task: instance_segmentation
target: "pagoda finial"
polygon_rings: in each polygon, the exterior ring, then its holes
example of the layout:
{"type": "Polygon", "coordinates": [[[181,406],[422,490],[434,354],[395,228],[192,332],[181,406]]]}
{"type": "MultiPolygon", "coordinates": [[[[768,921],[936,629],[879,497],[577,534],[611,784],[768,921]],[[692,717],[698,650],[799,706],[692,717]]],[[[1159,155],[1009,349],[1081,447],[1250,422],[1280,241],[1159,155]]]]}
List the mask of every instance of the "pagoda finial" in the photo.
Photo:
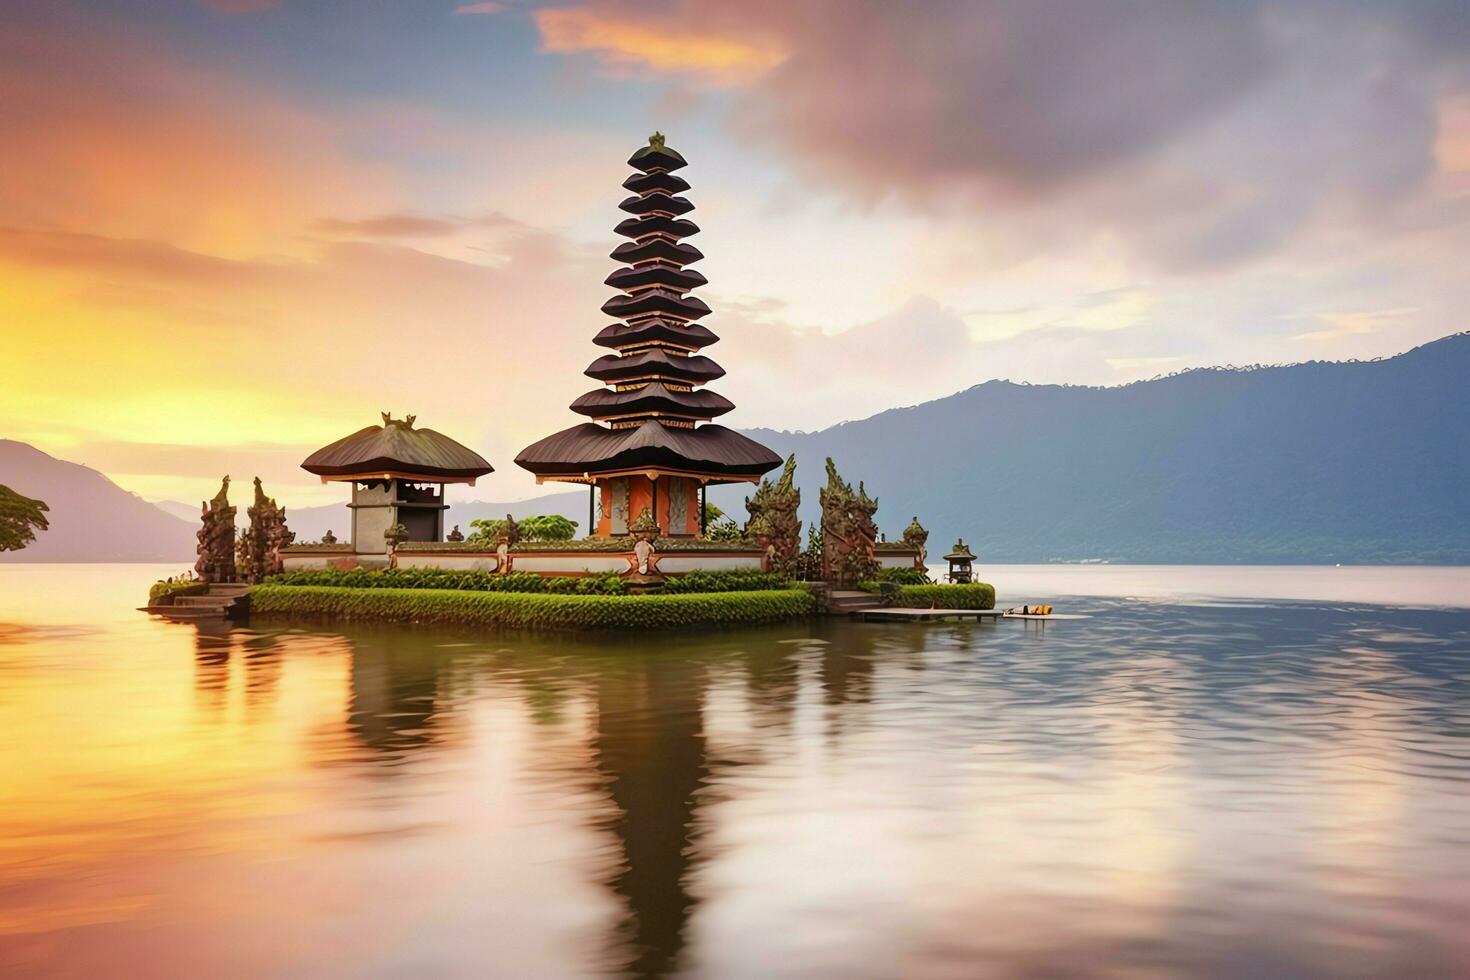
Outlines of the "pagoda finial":
{"type": "Polygon", "coordinates": [[[655,131],[649,138],[649,146],[656,150],[662,150],[665,146],[665,137],[661,132],[655,131]]]}

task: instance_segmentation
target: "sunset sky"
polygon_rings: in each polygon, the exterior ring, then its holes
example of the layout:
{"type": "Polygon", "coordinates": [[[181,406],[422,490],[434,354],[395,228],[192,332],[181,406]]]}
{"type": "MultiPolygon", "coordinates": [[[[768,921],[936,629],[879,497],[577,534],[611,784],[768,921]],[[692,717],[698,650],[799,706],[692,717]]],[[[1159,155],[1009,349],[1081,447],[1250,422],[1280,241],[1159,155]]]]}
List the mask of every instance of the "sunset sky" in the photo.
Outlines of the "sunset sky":
{"type": "Polygon", "coordinates": [[[1470,3],[1460,2],[1121,2],[911,3],[600,0],[564,3],[283,0],[5,0],[0,32],[0,434],[95,468],[149,499],[201,500],[224,474],[260,477],[290,507],[343,499],[297,467],[310,451],[393,411],[464,441],[498,468],[471,495],[504,501],[540,492],[511,459],[526,443],[577,421],[566,404],[595,384],[579,373],[594,358],[626,157],[657,128],[686,156],[714,331],[734,426],[812,429],[941,396],[991,378],[1113,385],[1193,366],[1385,356],[1470,326],[1470,3]]]}

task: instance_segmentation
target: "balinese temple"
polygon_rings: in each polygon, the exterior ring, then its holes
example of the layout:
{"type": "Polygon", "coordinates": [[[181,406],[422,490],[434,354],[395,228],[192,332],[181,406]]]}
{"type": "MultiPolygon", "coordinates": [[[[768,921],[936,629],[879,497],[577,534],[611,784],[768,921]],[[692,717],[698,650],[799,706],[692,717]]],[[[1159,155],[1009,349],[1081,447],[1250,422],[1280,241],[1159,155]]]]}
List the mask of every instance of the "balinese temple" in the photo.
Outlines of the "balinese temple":
{"type": "Polygon", "coordinates": [[[686,166],[686,160],[657,133],[627,161],[636,170],[622,184],[631,194],[619,207],[630,215],[613,230],[629,239],[610,253],[622,265],[604,281],[622,292],[602,305],[603,312],[618,319],[596,334],[592,342],[610,351],[594,360],[585,373],[603,385],[574,400],[571,410],[590,419],[532,444],[518,455],[515,462],[536,475],[537,480],[586,484],[600,491],[592,526],[596,537],[621,537],[645,507],[653,514],[663,536],[695,535],[702,532],[703,490],[713,483],[754,482],[783,461],[770,449],[714,421],[735,408],[729,400],[704,386],[724,375],[724,369],[701,352],[719,340],[711,330],[698,322],[712,311],[690,291],[706,283],[705,276],[688,267],[704,256],[686,240],[700,229],[684,216],[695,206],[681,194],[691,186],[674,172],[686,166]]]}
{"type": "Polygon", "coordinates": [[[444,485],[461,483],[473,486],[477,478],[494,470],[480,455],[433,429],[415,428],[415,415],[396,420],[384,412],[382,426],[369,426],[315,451],[300,465],[326,482],[351,482],[352,550],[360,554],[380,554],[387,551],[386,531],[401,523],[406,528],[408,541],[438,542],[444,538],[444,485]]]}

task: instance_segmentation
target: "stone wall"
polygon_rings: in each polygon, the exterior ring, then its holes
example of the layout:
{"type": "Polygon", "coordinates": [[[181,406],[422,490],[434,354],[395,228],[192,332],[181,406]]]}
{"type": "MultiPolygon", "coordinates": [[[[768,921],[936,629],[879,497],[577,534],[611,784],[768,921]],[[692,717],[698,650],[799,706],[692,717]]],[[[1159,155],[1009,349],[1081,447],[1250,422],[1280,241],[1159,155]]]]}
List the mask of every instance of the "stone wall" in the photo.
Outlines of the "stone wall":
{"type": "Polygon", "coordinates": [[[281,555],[284,571],[310,571],[340,568],[362,567],[372,569],[389,567],[389,557],[385,554],[317,551],[313,550],[294,551],[282,550],[281,555]]]}
{"type": "Polygon", "coordinates": [[[922,568],[919,559],[919,553],[915,550],[880,549],[875,549],[875,556],[881,568],[922,568]]]}
{"type": "MultiPolygon", "coordinates": [[[[534,552],[512,552],[512,571],[531,572],[544,575],[623,574],[631,570],[635,559],[632,552],[590,552],[582,549],[559,552],[538,550],[534,552]]],[[[684,574],[693,571],[760,570],[763,556],[759,550],[725,551],[704,554],[684,550],[656,553],[653,561],[657,572],[667,575],[684,574]]],[[[498,560],[492,552],[480,553],[450,552],[438,553],[417,550],[396,552],[393,565],[400,568],[433,568],[498,571],[498,560]]]]}

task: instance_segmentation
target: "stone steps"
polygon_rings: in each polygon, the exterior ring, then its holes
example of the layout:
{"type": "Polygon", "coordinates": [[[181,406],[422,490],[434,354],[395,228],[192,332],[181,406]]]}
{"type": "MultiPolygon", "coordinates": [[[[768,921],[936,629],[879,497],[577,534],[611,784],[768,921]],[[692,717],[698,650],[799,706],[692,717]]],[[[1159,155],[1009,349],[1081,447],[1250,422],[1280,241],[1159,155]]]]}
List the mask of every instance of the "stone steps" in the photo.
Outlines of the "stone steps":
{"type": "Polygon", "coordinates": [[[248,591],[250,587],[247,583],[222,583],[210,585],[206,594],[175,596],[170,605],[152,605],[141,607],[142,611],[177,619],[236,618],[248,614],[249,604],[248,591]]]}
{"type": "Polygon", "coordinates": [[[877,608],[882,605],[881,599],[876,595],[858,590],[843,590],[833,589],[827,593],[827,607],[830,613],[839,615],[856,613],[863,610],[877,608]]]}
{"type": "Polygon", "coordinates": [[[231,606],[240,598],[240,594],[204,594],[192,596],[178,596],[174,598],[173,605],[180,607],[226,607],[231,606]]]}

